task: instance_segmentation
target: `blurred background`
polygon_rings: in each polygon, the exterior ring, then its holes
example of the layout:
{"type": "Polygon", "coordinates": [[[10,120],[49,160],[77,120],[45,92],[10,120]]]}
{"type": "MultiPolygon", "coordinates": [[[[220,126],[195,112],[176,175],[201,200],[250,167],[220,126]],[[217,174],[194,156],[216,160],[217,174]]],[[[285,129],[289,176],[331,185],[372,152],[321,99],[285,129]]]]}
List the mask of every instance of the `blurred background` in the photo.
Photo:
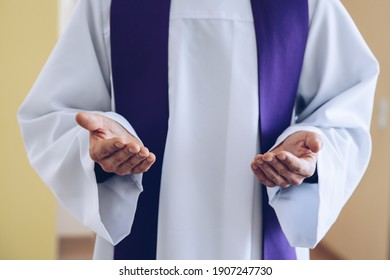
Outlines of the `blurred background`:
{"type": "MultiPolygon", "coordinates": [[[[0,149],[1,154],[0,169],[0,259],[91,259],[94,235],[68,215],[66,211],[59,206],[51,193],[34,172],[27,161],[16,119],[16,112],[32,86],[54,45],[69,15],[76,0],[41,0],[37,1],[15,0],[0,0],[0,93],[3,106],[0,119],[1,126],[0,149]]],[[[390,64],[390,33],[390,0],[342,0],[371,48],[381,64],[381,75],[379,80],[372,123],[373,153],[370,166],[362,182],[342,212],[339,219],[316,249],[312,251],[312,259],[390,259],[390,166],[389,149],[386,143],[390,143],[389,132],[390,64]]]]}

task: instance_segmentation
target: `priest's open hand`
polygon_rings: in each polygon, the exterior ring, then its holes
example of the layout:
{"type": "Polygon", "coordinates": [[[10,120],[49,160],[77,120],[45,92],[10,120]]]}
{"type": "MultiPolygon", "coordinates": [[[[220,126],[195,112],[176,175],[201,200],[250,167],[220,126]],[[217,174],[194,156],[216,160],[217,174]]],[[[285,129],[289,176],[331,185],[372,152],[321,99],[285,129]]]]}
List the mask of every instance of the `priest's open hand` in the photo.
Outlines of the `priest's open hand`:
{"type": "Polygon", "coordinates": [[[101,115],[85,112],[81,112],[76,115],[76,122],[82,127],[90,132],[90,157],[102,167],[104,171],[114,173],[121,176],[132,174],[146,173],[156,160],[156,156],[145,147],[121,125],[115,121],[107,117],[101,115]]]}
{"type": "Polygon", "coordinates": [[[264,154],[256,155],[251,165],[253,172],[262,184],[271,187],[280,186],[285,188],[294,185],[300,185],[304,179],[311,177],[314,173],[316,168],[318,153],[322,146],[322,138],[316,133],[308,131],[298,131],[285,139],[282,143],[272,150],[264,154]]]}

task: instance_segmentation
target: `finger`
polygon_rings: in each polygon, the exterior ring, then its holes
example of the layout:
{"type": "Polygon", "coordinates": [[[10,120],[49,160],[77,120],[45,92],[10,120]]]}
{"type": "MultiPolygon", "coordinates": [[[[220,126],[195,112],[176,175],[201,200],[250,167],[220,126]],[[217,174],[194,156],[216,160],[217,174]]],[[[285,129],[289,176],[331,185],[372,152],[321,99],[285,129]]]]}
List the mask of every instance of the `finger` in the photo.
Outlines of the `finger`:
{"type": "Polygon", "coordinates": [[[124,140],[121,138],[115,137],[117,138],[113,138],[105,140],[99,139],[101,140],[91,140],[90,149],[90,155],[91,159],[97,162],[99,162],[105,158],[124,148],[125,147],[124,140]]]}
{"type": "Polygon", "coordinates": [[[313,132],[309,132],[305,140],[305,144],[312,152],[317,153],[321,150],[323,143],[321,138],[319,134],[313,132]]]}
{"type": "Polygon", "coordinates": [[[288,177],[289,178],[296,174],[294,173],[281,161],[276,157],[271,161],[267,162],[268,163],[272,166],[277,173],[288,181],[288,177]]]}
{"type": "Polygon", "coordinates": [[[138,174],[147,172],[155,162],[156,160],[156,156],[152,153],[150,153],[148,157],[141,162],[140,164],[135,167],[134,166],[133,172],[134,174],[138,174]]]}
{"type": "Polygon", "coordinates": [[[279,174],[271,164],[275,159],[273,156],[267,156],[269,157],[263,156],[264,164],[261,164],[260,167],[261,169],[267,177],[267,178],[273,182],[277,185],[283,187],[288,187],[289,185],[285,178],[279,174]]]}
{"type": "Polygon", "coordinates": [[[312,175],[314,171],[315,167],[315,165],[308,161],[297,157],[292,154],[287,152],[284,152],[278,155],[277,156],[277,157],[281,162],[285,164],[290,171],[296,174],[300,175],[304,177],[308,177],[312,175]]]}
{"type": "Polygon", "coordinates": [[[291,185],[295,185],[296,186],[301,184],[306,177],[303,176],[292,172],[288,167],[279,160],[276,158],[271,162],[269,163],[282,178],[286,181],[288,185],[286,186],[281,186],[283,187],[287,187],[291,185]]]}
{"type": "Polygon", "coordinates": [[[137,153],[134,153],[134,150],[131,148],[126,147],[126,148],[121,149],[106,157],[99,161],[99,162],[105,171],[118,173],[117,174],[119,175],[126,169],[122,167],[125,165],[131,170],[136,164],[133,164],[130,169],[130,165],[128,163],[128,162],[135,159],[138,160],[137,153]]]}
{"type": "Polygon", "coordinates": [[[275,187],[276,185],[275,183],[268,179],[268,178],[261,169],[257,162],[252,162],[251,165],[252,170],[257,178],[260,182],[262,184],[268,187],[275,187]]]}
{"type": "Polygon", "coordinates": [[[253,161],[256,162],[260,160],[261,161],[262,160],[262,156],[264,155],[260,154],[257,154],[254,159],[253,161]]]}
{"type": "Polygon", "coordinates": [[[132,143],[127,143],[127,147],[131,153],[135,154],[139,153],[141,149],[141,145],[137,142],[130,142],[132,143]]]}
{"type": "Polygon", "coordinates": [[[150,154],[149,150],[147,150],[149,149],[145,147],[141,147],[139,153],[138,151],[137,157],[143,160],[143,159],[147,158],[150,154]]]}
{"type": "Polygon", "coordinates": [[[92,132],[102,128],[103,124],[103,116],[86,112],[81,112],[76,115],[76,121],[80,126],[89,131],[92,132]]]}
{"type": "Polygon", "coordinates": [[[142,147],[139,152],[140,153],[134,154],[126,160],[122,162],[121,163],[118,167],[118,172],[123,173],[129,174],[132,173],[132,170],[149,156],[149,151],[146,147],[142,147]]]}

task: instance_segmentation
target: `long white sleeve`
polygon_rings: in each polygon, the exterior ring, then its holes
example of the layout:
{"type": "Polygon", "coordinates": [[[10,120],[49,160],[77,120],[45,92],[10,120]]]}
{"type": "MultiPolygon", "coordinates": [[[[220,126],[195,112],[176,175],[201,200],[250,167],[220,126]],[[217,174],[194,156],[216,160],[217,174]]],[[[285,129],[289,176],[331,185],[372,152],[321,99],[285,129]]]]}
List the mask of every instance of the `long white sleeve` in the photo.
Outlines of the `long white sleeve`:
{"type": "Polygon", "coordinates": [[[299,88],[299,98],[296,110],[297,114],[293,124],[280,136],[276,145],[293,133],[300,130],[310,130],[320,134],[324,143],[318,159],[317,169],[319,178],[318,184],[309,184],[305,183],[300,186],[286,189],[269,189],[270,203],[274,208],[281,223],[283,229],[291,245],[299,247],[314,247],[323,237],[334,223],[340,212],[360,181],[367,167],[371,152],[370,124],[373,105],[374,94],[379,68],[376,60],[340,1],[336,0],[317,0],[310,3],[315,3],[310,30],[304,65],[299,88]]]}
{"type": "Polygon", "coordinates": [[[135,211],[137,199],[142,189],[140,175],[119,177],[115,176],[101,184],[97,184],[94,171],[94,164],[89,155],[89,133],[75,123],[75,114],[80,111],[90,111],[103,114],[116,120],[135,135],[134,131],[125,119],[113,112],[113,104],[110,94],[111,89],[110,76],[110,59],[107,48],[106,23],[101,13],[108,13],[110,1],[80,0],[68,25],[27,98],[20,109],[18,116],[29,160],[42,179],[52,190],[60,202],[82,223],[112,244],[115,244],[129,234],[135,211]]]}

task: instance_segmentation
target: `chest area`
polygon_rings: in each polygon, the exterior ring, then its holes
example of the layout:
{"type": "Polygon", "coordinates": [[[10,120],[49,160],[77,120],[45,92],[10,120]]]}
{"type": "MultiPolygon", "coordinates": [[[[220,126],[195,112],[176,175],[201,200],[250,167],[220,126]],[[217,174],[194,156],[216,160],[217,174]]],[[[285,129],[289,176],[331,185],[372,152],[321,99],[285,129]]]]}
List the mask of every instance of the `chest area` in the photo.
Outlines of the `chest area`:
{"type": "Polygon", "coordinates": [[[247,21],[253,21],[252,9],[250,0],[171,0],[170,18],[171,20],[184,19],[213,19],[247,21]]]}

